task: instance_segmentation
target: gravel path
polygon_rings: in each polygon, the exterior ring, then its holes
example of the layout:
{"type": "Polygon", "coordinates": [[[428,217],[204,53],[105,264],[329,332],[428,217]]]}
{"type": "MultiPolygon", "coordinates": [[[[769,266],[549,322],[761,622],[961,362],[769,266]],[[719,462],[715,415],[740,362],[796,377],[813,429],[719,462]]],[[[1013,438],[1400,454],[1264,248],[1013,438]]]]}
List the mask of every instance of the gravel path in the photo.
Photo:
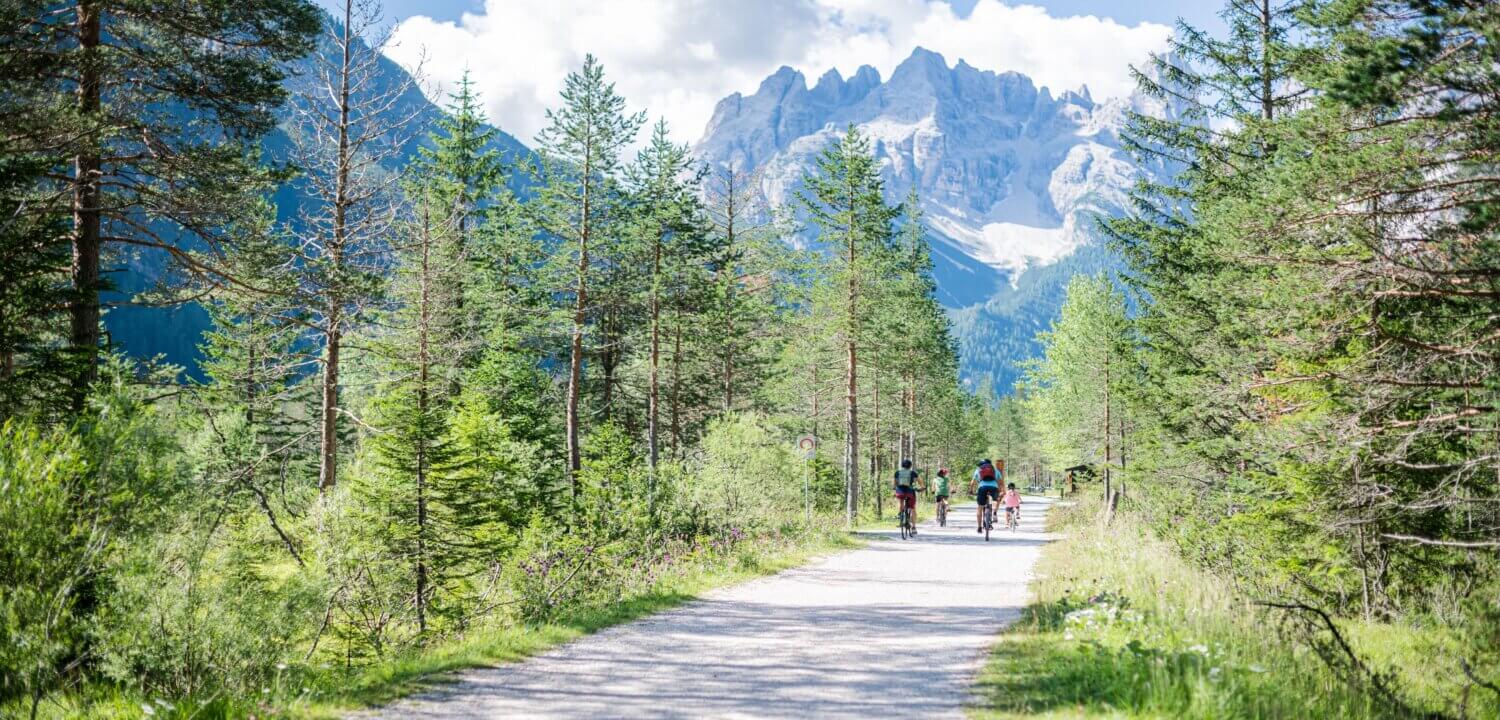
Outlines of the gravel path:
{"type": "Polygon", "coordinates": [[[1028,497],[1021,531],[996,530],[987,544],[975,531],[972,505],[951,510],[949,527],[940,529],[928,523],[914,540],[902,541],[892,534],[877,535],[868,546],[761,579],[716,591],[681,607],[588,636],[516,664],[463,672],[451,683],[361,717],[378,718],[559,718],[960,717],[986,650],[999,628],[1017,618],[1028,598],[1027,583],[1042,546],[1052,538],[1041,532],[1046,499],[1028,497]]]}

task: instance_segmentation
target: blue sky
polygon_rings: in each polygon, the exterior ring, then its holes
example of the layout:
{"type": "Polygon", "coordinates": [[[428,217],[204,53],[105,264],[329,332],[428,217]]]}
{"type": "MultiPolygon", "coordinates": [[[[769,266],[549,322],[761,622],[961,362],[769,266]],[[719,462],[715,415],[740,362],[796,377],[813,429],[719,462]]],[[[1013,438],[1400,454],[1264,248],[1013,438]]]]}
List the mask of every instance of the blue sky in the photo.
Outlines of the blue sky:
{"type": "Polygon", "coordinates": [[[410,68],[420,63],[429,94],[442,95],[466,71],[472,76],[493,122],[527,142],[540,128],[566,73],[581,65],[584,53],[596,54],[631,106],[667,120],[678,140],[696,141],[718,101],[733,93],[752,94],[764,78],[784,64],[814,80],[832,68],[846,77],[866,63],[886,77],[917,45],[939,52],[951,66],[961,59],[982,70],[1021,72],[1055,92],[1087,85],[1097,98],[1130,93],[1129,68],[1164,46],[1179,15],[1197,26],[1218,27],[1214,0],[1168,0],[1129,2],[1102,0],[724,0],[385,0],[385,11],[394,33],[386,54],[410,68]]]}

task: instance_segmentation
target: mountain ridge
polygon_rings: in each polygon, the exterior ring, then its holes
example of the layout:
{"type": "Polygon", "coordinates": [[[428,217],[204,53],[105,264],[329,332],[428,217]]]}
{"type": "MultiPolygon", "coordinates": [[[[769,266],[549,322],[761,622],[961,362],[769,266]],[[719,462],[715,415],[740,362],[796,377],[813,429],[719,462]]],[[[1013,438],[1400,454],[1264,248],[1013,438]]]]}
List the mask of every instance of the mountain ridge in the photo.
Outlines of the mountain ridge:
{"type": "Polygon", "coordinates": [[[769,205],[789,204],[820,151],[852,125],[868,135],[881,165],[890,201],[901,200],[912,188],[918,192],[929,227],[941,300],[951,310],[960,335],[965,376],[974,384],[987,375],[1003,387],[1018,377],[1017,363],[1035,352],[1034,334],[1055,317],[1067,268],[1088,271],[1112,266],[1107,252],[1076,257],[1080,249],[1101,244],[1096,218],[1125,212],[1134,183],[1160,169],[1140,166],[1124,149],[1119,136],[1131,111],[1161,114],[1164,110],[1140,95],[1096,100],[1086,86],[1054,93],[1020,72],[979,70],[961,58],[951,67],[942,55],[919,46],[884,79],[872,66],[861,66],[847,80],[836,70],[825,71],[812,86],[801,72],[785,65],[764,79],[753,94],[734,93],[719,101],[694,151],[706,164],[756,173],[769,205]],[[971,340],[992,337],[1006,349],[998,355],[971,340]],[[1061,272],[1042,273],[1040,286],[1027,275],[1059,264],[1061,272]]]}

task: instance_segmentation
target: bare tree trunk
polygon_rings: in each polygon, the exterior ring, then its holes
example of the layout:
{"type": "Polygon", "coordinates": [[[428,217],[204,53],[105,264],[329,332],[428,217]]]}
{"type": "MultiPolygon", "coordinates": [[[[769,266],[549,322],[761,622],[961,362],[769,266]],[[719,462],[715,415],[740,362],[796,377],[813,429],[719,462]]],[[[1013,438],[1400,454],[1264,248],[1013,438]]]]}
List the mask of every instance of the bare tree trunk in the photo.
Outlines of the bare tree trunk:
{"type": "Polygon", "coordinates": [[[812,417],[812,436],[816,444],[820,438],[820,399],[821,391],[819,385],[817,360],[815,356],[810,366],[812,383],[810,391],[812,407],[811,413],[812,417]]]}
{"type": "MultiPolygon", "coordinates": [[[[101,189],[102,162],[99,147],[87,142],[74,159],[71,282],[74,296],[70,301],[70,346],[78,356],[79,365],[72,389],[71,405],[75,412],[83,410],[89,388],[98,377],[98,348],[100,340],[100,310],[99,306],[102,202],[101,189]]],[[[85,123],[93,123],[101,106],[102,82],[98,60],[98,48],[101,43],[101,10],[95,0],[81,0],[78,5],[76,27],[80,51],[84,58],[77,89],[77,108],[85,123]]]]}
{"type": "MultiPolygon", "coordinates": [[[[734,321],[731,309],[727,314],[725,330],[725,348],[722,366],[723,409],[725,413],[732,412],[734,404],[734,346],[732,341],[734,330],[734,321]]],[[[729,291],[729,297],[733,297],[732,287],[729,291]]]]}
{"type": "MultiPolygon", "coordinates": [[[[352,0],[346,0],[339,72],[337,138],[334,198],[333,236],[326,250],[333,268],[342,267],[348,230],[348,210],[350,203],[350,175],[353,159],[350,145],[351,103],[351,49],[354,39],[352,25],[353,7],[352,0]]],[[[342,288],[335,286],[330,291],[324,331],[325,348],[322,385],[319,490],[324,493],[337,485],[337,471],[339,390],[338,381],[340,371],[343,301],[342,288]]]]}
{"type": "Polygon", "coordinates": [[[1274,119],[1274,99],[1271,72],[1271,55],[1272,10],[1270,6],[1270,0],[1261,0],[1260,13],[1261,66],[1260,70],[1262,115],[1265,120],[1270,121],[1274,119]]]}
{"type": "Polygon", "coordinates": [[[326,320],[324,329],[325,343],[321,388],[322,392],[320,424],[320,454],[319,487],[321,493],[333,488],[337,481],[337,439],[338,384],[341,343],[341,335],[338,326],[340,322],[339,314],[335,309],[326,320]]]}
{"type": "MultiPolygon", "coordinates": [[[[735,278],[736,270],[733,266],[725,267],[726,279],[729,284],[726,291],[726,316],[725,351],[723,363],[723,397],[724,409],[726,413],[733,410],[734,391],[733,385],[734,379],[734,320],[735,278]]],[[[736,201],[735,175],[732,167],[728,170],[725,221],[726,246],[733,257],[735,239],[736,201]]]]}
{"type": "Polygon", "coordinates": [[[1106,353],[1104,368],[1104,430],[1103,434],[1105,454],[1104,465],[1104,475],[1105,505],[1103,510],[1106,523],[1111,519],[1116,503],[1115,495],[1112,485],[1111,465],[1112,461],[1111,428],[1111,356],[1106,353]]]}

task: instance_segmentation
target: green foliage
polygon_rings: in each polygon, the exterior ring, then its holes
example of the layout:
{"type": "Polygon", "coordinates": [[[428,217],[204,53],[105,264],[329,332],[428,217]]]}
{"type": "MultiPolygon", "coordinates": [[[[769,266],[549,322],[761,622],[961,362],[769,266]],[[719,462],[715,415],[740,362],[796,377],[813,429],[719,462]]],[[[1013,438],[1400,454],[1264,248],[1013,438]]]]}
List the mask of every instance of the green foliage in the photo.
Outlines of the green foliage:
{"type": "Polygon", "coordinates": [[[261,519],[252,511],[233,517],[183,517],[179,526],[132,545],[111,574],[112,592],[97,625],[102,673],[147,697],[184,698],[222,693],[251,698],[272,681],[316,630],[327,594],[320,574],[299,572],[288,559],[275,566],[266,564],[267,544],[258,535],[261,519]]]}
{"type": "Polygon", "coordinates": [[[803,497],[801,471],[787,442],[758,416],[750,412],[727,415],[711,424],[700,443],[704,458],[684,479],[681,498],[699,527],[721,533],[734,529],[758,531],[772,529],[797,516],[803,497]]]}
{"type": "MultiPolygon", "coordinates": [[[[1034,590],[1036,599],[1015,628],[1002,637],[979,681],[984,702],[979,717],[1177,717],[1200,718],[1318,717],[1364,718],[1411,717],[1409,709],[1349,687],[1313,653],[1300,652],[1301,633],[1285,611],[1251,605],[1229,582],[1181,561],[1173,547],[1126,515],[1107,528],[1096,523],[1097,501],[1089,500],[1074,507],[1053,509],[1049,522],[1066,531],[1069,539],[1044,549],[1034,590]]],[[[1418,711],[1452,711],[1445,704],[1465,682],[1454,651],[1463,641],[1460,629],[1409,625],[1339,621],[1340,631],[1358,648],[1363,661],[1383,671],[1418,666],[1425,668],[1397,687],[1401,698],[1418,711]]],[[[1487,716],[1500,698],[1470,694],[1469,717],[1487,716]]]]}
{"type": "Polygon", "coordinates": [[[34,705],[81,662],[92,624],[110,589],[103,581],[125,552],[172,516],[170,510],[182,484],[166,463],[173,449],[170,440],[159,433],[153,412],[119,382],[118,368],[111,367],[115,382],[108,386],[108,394],[97,396],[87,415],[72,426],[44,429],[24,420],[12,419],[0,424],[0,574],[7,578],[7,590],[0,602],[5,641],[0,652],[0,701],[27,695],[34,705]]]}

